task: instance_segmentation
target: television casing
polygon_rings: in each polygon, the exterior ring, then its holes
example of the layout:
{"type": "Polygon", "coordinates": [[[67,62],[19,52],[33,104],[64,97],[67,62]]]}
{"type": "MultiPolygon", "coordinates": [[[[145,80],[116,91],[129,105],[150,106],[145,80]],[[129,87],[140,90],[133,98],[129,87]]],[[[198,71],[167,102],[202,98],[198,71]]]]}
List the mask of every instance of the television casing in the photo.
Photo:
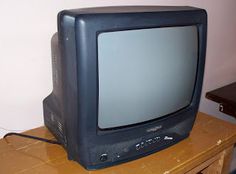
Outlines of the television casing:
{"type": "Polygon", "coordinates": [[[203,79],[206,47],[207,19],[207,14],[205,10],[197,8],[191,7],[157,6],[124,6],[120,7],[103,7],[68,10],[63,11],[58,14],[58,31],[52,38],[53,92],[43,100],[44,116],[44,120],[47,127],[64,147],[67,152],[69,159],[78,162],[87,169],[98,169],[139,158],[168,147],[188,137],[193,125],[198,109],[203,79]],[[100,129],[98,126],[98,97],[99,93],[98,84],[99,83],[97,45],[97,37],[99,33],[104,32],[140,29],[164,27],[185,26],[196,25],[198,30],[198,61],[195,85],[190,105],[182,109],[159,118],[141,123],[112,129],[100,129]],[[137,145],[139,145],[139,149],[137,151],[137,145]]]}

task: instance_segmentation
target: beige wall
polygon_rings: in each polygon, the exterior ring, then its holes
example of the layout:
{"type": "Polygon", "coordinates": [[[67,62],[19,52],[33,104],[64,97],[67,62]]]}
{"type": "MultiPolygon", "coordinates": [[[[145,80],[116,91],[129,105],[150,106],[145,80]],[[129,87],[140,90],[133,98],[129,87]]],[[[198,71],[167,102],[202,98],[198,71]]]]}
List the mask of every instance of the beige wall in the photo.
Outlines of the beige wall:
{"type": "Polygon", "coordinates": [[[24,130],[43,125],[42,106],[42,100],[52,91],[50,44],[50,38],[56,30],[56,16],[59,11],[63,9],[77,8],[97,6],[126,5],[186,5],[204,8],[208,11],[209,27],[205,75],[202,98],[200,108],[201,111],[226,119],[233,121],[231,118],[217,112],[217,105],[209,101],[204,98],[205,92],[229,83],[236,80],[236,1],[234,0],[153,0],[111,0],[107,1],[97,0],[92,1],[90,0],[85,1],[81,0],[60,1],[52,0],[23,0],[19,1],[15,0],[1,0],[0,3],[0,137],[9,131],[3,129],[16,130],[24,130]]]}

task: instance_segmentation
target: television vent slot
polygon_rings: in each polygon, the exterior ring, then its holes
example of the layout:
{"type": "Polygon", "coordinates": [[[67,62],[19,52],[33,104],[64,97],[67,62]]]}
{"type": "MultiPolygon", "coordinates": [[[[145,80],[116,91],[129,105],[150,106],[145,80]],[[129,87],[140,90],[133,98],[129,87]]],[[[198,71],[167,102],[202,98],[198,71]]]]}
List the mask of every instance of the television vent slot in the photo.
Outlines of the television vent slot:
{"type": "Polygon", "coordinates": [[[58,121],[57,122],[57,127],[60,133],[63,134],[63,128],[62,124],[58,121]]]}

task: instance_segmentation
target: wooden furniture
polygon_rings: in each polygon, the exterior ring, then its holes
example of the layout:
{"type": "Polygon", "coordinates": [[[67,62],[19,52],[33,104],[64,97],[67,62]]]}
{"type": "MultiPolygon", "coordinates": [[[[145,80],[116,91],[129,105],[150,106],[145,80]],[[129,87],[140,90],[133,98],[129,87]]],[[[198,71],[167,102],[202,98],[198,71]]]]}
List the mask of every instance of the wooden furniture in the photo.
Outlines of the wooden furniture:
{"type": "MultiPolygon", "coordinates": [[[[193,130],[188,138],[173,146],[161,151],[145,157],[126,163],[104,169],[93,171],[88,171],[75,162],[67,160],[66,154],[63,148],[58,145],[54,145],[42,142],[15,136],[8,137],[0,140],[0,173],[3,174],[60,174],[171,174],[169,173],[181,174],[188,173],[186,174],[202,173],[207,174],[228,173],[228,171],[231,159],[233,146],[236,141],[236,125],[231,124],[207,115],[203,113],[199,113],[196,120],[193,130]]],[[[45,127],[41,127],[26,132],[26,134],[52,139],[53,137],[45,127]]]]}
{"type": "Polygon", "coordinates": [[[218,103],[219,103],[219,110],[224,113],[232,116],[236,118],[236,83],[233,83],[228,85],[217,89],[206,93],[206,98],[207,98],[218,103]]]}

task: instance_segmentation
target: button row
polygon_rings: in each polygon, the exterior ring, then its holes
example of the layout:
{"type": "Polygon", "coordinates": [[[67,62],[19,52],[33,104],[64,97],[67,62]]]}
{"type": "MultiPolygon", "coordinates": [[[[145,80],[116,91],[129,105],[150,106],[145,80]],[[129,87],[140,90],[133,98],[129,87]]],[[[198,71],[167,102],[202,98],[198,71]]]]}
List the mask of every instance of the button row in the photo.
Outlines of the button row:
{"type": "Polygon", "coordinates": [[[155,138],[151,138],[145,141],[139,142],[141,143],[136,144],[136,150],[140,150],[140,149],[144,148],[144,147],[152,144],[155,143],[160,140],[160,137],[153,137],[155,138]]]}

